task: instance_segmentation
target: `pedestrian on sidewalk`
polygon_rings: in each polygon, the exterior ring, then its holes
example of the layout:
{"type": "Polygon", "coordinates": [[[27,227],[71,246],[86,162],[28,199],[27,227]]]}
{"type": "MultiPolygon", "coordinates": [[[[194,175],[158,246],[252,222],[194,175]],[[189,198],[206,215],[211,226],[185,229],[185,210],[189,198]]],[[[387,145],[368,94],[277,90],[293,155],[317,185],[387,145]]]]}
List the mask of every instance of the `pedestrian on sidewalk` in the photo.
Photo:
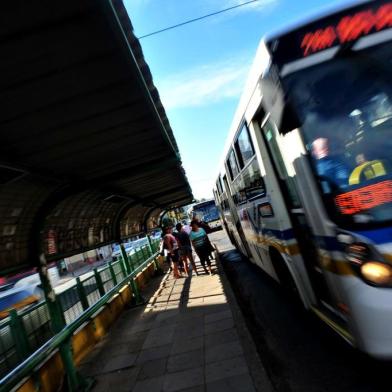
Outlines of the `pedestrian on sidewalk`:
{"type": "Polygon", "coordinates": [[[165,247],[168,252],[168,257],[172,266],[173,272],[173,277],[176,279],[182,277],[181,272],[180,274],[178,266],[179,260],[179,250],[177,241],[175,237],[173,236],[172,231],[172,227],[165,227],[164,230],[164,238],[163,236],[165,247]]]}
{"type": "Polygon", "coordinates": [[[214,256],[212,254],[215,250],[215,249],[212,245],[208,236],[208,234],[212,233],[212,230],[208,223],[198,218],[195,219],[199,226],[201,228],[206,232],[207,236],[208,245],[209,251],[208,257],[212,260],[214,259],[214,256]]]}
{"type": "Polygon", "coordinates": [[[198,274],[197,269],[195,263],[192,252],[192,246],[191,241],[189,235],[181,223],[177,223],[176,227],[177,233],[176,239],[177,239],[179,247],[179,254],[185,270],[189,277],[189,271],[194,271],[197,276],[198,274]]]}
{"type": "Polygon", "coordinates": [[[164,229],[163,227],[162,230],[160,241],[160,255],[164,257],[165,263],[167,263],[169,267],[169,272],[173,271],[172,270],[171,262],[165,242],[164,238],[165,234],[164,229]]]}
{"type": "Polygon", "coordinates": [[[189,235],[191,241],[194,247],[195,251],[199,258],[203,268],[206,274],[208,273],[212,276],[211,263],[209,257],[210,249],[209,245],[210,245],[208,237],[204,229],[200,227],[196,220],[192,220],[191,225],[192,230],[189,235]],[[206,263],[208,268],[208,272],[207,273],[206,263]]]}

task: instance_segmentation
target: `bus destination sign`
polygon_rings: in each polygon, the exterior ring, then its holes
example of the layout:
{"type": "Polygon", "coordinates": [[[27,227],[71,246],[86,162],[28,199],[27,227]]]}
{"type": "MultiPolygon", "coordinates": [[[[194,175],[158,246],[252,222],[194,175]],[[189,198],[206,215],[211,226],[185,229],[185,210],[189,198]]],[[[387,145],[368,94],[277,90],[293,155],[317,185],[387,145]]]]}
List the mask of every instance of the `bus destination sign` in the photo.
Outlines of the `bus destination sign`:
{"type": "Polygon", "coordinates": [[[392,3],[387,3],[375,9],[368,9],[349,15],[343,17],[335,24],[330,25],[305,34],[301,42],[301,47],[303,51],[303,55],[306,56],[339,44],[343,44],[354,41],[363,36],[373,33],[381,31],[392,26],[392,3]]]}
{"type": "Polygon", "coordinates": [[[362,3],[345,10],[339,11],[334,14],[314,20],[298,28],[268,39],[266,43],[269,50],[272,55],[274,64],[280,69],[284,65],[296,60],[302,59],[314,54],[335,46],[353,43],[357,40],[365,36],[380,32],[392,27],[392,0],[379,0],[372,2],[362,3]]]}

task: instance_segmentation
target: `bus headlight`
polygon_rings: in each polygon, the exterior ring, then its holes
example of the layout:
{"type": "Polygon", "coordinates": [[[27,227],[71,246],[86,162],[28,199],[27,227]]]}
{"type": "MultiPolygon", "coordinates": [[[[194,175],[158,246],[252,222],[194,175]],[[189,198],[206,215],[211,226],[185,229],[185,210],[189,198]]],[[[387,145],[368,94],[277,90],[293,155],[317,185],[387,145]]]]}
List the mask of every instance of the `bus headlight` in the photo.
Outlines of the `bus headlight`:
{"type": "Polygon", "coordinates": [[[384,286],[390,286],[392,283],[392,266],[390,265],[375,261],[368,261],[361,265],[361,274],[365,280],[372,284],[384,286]]]}

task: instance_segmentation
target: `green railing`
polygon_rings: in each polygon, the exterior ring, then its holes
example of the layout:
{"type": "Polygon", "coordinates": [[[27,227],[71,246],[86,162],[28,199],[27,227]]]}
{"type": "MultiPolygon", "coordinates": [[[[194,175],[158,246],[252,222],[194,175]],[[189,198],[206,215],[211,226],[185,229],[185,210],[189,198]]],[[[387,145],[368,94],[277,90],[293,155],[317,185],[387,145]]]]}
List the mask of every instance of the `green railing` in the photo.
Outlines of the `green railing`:
{"type": "MultiPolygon", "coordinates": [[[[96,309],[96,304],[104,305],[125,281],[134,277],[147,264],[156,258],[159,247],[159,240],[151,240],[148,244],[144,245],[128,255],[128,260],[124,261],[122,257],[117,261],[108,263],[104,268],[94,270],[81,278],[76,278],[76,282],[70,287],[56,295],[62,312],[64,324],[68,326],[77,324],[81,326],[80,319],[86,320],[86,312],[90,313],[91,308],[96,309]],[[105,297],[107,301],[102,301],[105,297]]],[[[54,335],[51,329],[49,312],[45,300],[22,311],[11,311],[8,318],[0,322],[0,379],[1,391],[5,381],[12,370],[32,354],[45,345],[54,335]]]]}

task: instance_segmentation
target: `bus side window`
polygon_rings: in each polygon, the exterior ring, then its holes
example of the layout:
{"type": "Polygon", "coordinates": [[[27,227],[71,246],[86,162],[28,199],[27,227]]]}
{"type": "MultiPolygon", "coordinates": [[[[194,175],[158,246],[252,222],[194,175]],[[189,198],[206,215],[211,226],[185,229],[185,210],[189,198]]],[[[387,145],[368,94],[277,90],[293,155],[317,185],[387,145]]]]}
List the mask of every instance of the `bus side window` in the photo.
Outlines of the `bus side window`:
{"type": "Polygon", "coordinates": [[[289,176],[286,166],[284,161],[278,144],[276,139],[277,135],[277,131],[275,126],[268,120],[261,130],[264,132],[266,142],[269,148],[271,157],[274,163],[278,173],[279,178],[284,182],[287,188],[289,194],[291,207],[301,207],[300,203],[299,198],[296,187],[294,178],[289,176]]]}
{"type": "Polygon", "coordinates": [[[251,160],[254,155],[254,149],[250,138],[249,131],[245,123],[241,130],[235,143],[235,148],[237,155],[239,163],[240,168],[243,169],[246,164],[251,161],[251,160]]]}
{"type": "Polygon", "coordinates": [[[227,164],[229,171],[231,179],[232,180],[238,175],[239,171],[237,164],[237,161],[235,155],[234,150],[232,149],[229,154],[227,161],[227,164]]]}
{"type": "Polygon", "coordinates": [[[244,203],[248,201],[257,197],[264,196],[266,192],[265,188],[265,184],[260,171],[259,165],[255,156],[251,161],[251,162],[241,173],[235,180],[233,183],[234,188],[236,197],[235,200],[236,204],[244,203]]]}
{"type": "Polygon", "coordinates": [[[222,180],[221,176],[219,176],[218,181],[218,182],[220,189],[220,193],[223,193],[225,189],[223,183],[222,184],[222,180]]]}
{"type": "Polygon", "coordinates": [[[226,192],[227,194],[228,190],[227,183],[227,178],[226,173],[222,178],[221,187],[222,185],[222,192],[226,192]]]}
{"type": "Polygon", "coordinates": [[[222,211],[227,211],[229,208],[228,203],[225,198],[224,200],[223,198],[221,205],[222,211]]]}

